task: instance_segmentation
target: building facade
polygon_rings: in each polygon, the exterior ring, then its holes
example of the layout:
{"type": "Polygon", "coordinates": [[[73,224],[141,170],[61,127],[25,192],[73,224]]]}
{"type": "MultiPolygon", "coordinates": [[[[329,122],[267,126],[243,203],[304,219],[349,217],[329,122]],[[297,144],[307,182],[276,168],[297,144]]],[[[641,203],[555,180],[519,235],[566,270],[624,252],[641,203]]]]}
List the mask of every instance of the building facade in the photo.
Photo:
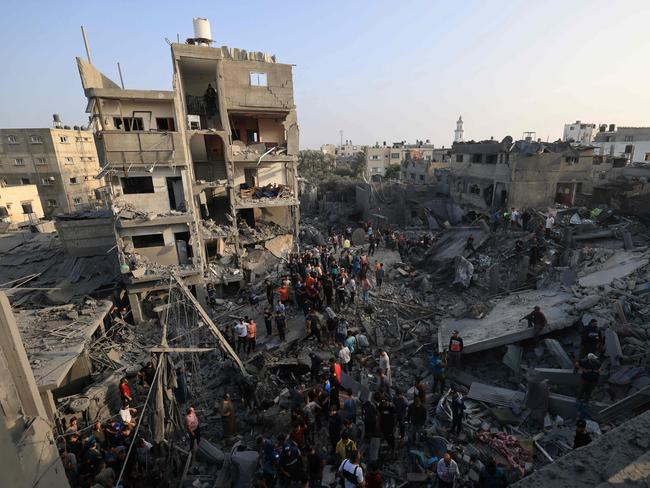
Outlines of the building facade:
{"type": "Polygon", "coordinates": [[[195,286],[200,299],[206,283],[224,285],[266,272],[266,256],[283,257],[292,249],[299,222],[297,191],[298,125],[293,97],[292,65],[276,63],[274,56],[224,47],[214,48],[188,40],[188,44],[172,44],[173,91],[122,89],[84,60],[77,60],[99,144],[104,169],[111,191],[111,199],[116,218],[116,239],[129,296],[136,321],[144,318],[142,304],[149,295],[168,286],[160,280],[172,271],[183,278],[188,286],[195,286]]]}
{"type": "Polygon", "coordinates": [[[587,145],[591,144],[596,130],[596,125],[594,124],[583,123],[579,120],[574,123],[566,124],[564,126],[563,136],[562,140],[566,142],[573,142],[578,144],[587,145]]]}
{"type": "Polygon", "coordinates": [[[19,185],[17,186],[0,186],[0,222],[8,223],[10,227],[14,228],[19,226],[38,222],[40,219],[44,218],[44,214],[37,186],[35,185],[19,185]]]}
{"type": "Polygon", "coordinates": [[[599,128],[592,143],[596,148],[596,154],[602,156],[606,156],[618,158],[621,157],[627,159],[629,163],[643,164],[650,163],[650,127],[616,127],[613,123],[608,126],[603,124],[599,128]]]}
{"type": "Polygon", "coordinates": [[[427,141],[418,141],[414,144],[408,144],[404,142],[393,143],[390,147],[384,144],[365,148],[366,162],[366,175],[368,179],[376,176],[384,176],[388,168],[392,165],[400,165],[399,179],[414,184],[429,184],[438,181],[435,171],[448,169],[449,159],[449,149],[443,148],[436,148],[427,141]]]}
{"type": "Polygon", "coordinates": [[[58,213],[68,213],[87,208],[93,208],[102,204],[96,191],[103,185],[96,177],[100,169],[97,151],[92,131],[56,127],[54,128],[22,129],[0,129],[0,184],[8,186],[25,185],[33,185],[37,186],[45,216],[49,218],[58,213]]]}
{"type": "Polygon", "coordinates": [[[450,167],[451,171],[450,194],[457,202],[472,205],[479,209],[490,209],[506,207],[543,207],[557,202],[572,205],[579,194],[590,191],[592,183],[593,148],[577,146],[567,142],[545,143],[528,140],[513,141],[508,135],[502,142],[491,140],[487,141],[459,143],[452,146],[450,167]]]}

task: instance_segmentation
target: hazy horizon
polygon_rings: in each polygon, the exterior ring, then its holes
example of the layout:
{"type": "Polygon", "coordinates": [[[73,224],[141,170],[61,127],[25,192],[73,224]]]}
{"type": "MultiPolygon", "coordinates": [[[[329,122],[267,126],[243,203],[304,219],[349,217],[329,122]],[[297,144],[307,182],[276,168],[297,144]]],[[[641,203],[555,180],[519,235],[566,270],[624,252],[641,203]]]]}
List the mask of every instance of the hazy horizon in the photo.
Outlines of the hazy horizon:
{"type": "Polygon", "coordinates": [[[340,141],[340,135],[358,145],[429,138],[436,146],[450,146],[458,115],[464,116],[465,139],[519,138],[524,131],[535,131],[542,140],[561,138],[563,124],[576,121],[633,126],[649,126],[650,91],[647,87],[649,39],[650,3],[635,0],[613,3],[600,0],[566,3],[553,0],[542,4],[515,0],[507,2],[462,1],[456,4],[424,1],[331,2],[320,4],[290,1],[275,3],[248,1],[245,9],[232,4],[200,1],[191,4],[115,2],[93,9],[92,4],[71,1],[60,3],[21,2],[4,11],[0,23],[0,39],[5,47],[5,68],[0,83],[0,127],[51,127],[51,113],[60,113],[65,125],[87,124],[86,105],[74,58],[85,54],[79,25],[87,27],[94,65],[112,79],[119,80],[115,63],[120,62],[127,88],[171,89],[172,66],[167,39],[191,37],[193,16],[208,17],[216,44],[275,54],[279,62],[294,64],[294,87],[303,149],[340,141]]]}

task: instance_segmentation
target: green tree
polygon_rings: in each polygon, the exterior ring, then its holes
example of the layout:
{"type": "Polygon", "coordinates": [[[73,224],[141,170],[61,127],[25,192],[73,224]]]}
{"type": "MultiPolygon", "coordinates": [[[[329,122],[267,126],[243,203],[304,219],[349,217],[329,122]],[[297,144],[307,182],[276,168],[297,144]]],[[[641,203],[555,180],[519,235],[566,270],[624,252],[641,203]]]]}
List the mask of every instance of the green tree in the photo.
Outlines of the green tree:
{"type": "Polygon", "coordinates": [[[366,166],[366,156],[364,152],[357,152],[350,163],[350,168],[353,176],[358,177],[362,176],[365,172],[366,166]]]}
{"type": "Polygon", "coordinates": [[[401,168],[400,164],[396,163],[394,164],[390,164],[388,168],[386,169],[384,177],[387,179],[399,179],[401,168]]]}
{"type": "Polygon", "coordinates": [[[303,150],[299,152],[298,165],[299,174],[308,178],[321,178],[327,174],[330,173],[334,166],[334,156],[328,154],[324,154],[320,151],[316,150],[303,150]]]}

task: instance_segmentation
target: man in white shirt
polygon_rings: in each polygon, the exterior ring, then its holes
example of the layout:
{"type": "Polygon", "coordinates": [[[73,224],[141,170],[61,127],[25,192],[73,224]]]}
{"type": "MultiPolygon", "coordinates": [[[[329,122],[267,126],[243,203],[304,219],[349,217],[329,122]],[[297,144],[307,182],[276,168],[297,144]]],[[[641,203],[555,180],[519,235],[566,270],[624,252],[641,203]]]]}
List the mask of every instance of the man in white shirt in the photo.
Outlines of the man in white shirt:
{"type": "Polygon", "coordinates": [[[384,374],[387,379],[389,385],[392,385],[391,370],[390,364],[390,360],[387,352],[380,348],[379,355],[379,368],[383,370],[384,374]]]}
{"type": "Polygon", "coordinates": [[[545,234],[546,238],[550,238],[550,232],[555,222],[554,216],[550,213],[546,219],[545,226],[545,234]]]}
{"type": "Polygon", "coordinates": [[[343,460],[338,470],[339,475],[344,479],[344,488],[365,487],[365,483],[363,470],[359,464],[360,460],[360,454],[357,450],[353,451],[348,459],[343,460]]]}
{"type": "Polygon", "coordinates": [[[123,423],[131,427],[133,427],[137,424],[131,415],[136,413],[136,410],[129,407],[128,403],[123,403],[119,412],[120,417],[123,423]]]}
{"type": "Polygon", "coordinates": [[[449,453],[445,453],[444,457],[438,463],[437,468],[438,488],[453,488],[455,482],[459,476],[459,469],[457,464],[451,457],[449,453]]]}
{"type": "Polygon", "coordinates": [[[338,356],[342,366],[342,369],[347,373],[349,373],[349,364],[351,360],[351,352],[347,346],[343,344],[339,344],[339,351],[338,356]]]}
{"type": "Polygon", "coordinates": [[[247,320],[242,318],[235,326],[235,334],[237,338],[236,351],[238,353],[240,352],[240,348],[245,352],[247,344],[248,343],[247,339],[248,333],[247,320]]]}

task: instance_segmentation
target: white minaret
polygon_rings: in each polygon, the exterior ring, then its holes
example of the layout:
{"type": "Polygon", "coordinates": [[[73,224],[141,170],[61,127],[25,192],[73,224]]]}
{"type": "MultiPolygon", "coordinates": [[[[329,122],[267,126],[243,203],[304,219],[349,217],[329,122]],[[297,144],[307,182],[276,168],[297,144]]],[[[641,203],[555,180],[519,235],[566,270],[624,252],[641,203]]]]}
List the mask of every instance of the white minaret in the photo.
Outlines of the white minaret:
{"type": "Polygon", "coordinates": [[[453,132],[455,133],[454,138],[454,142],[463,142],[463,123],[462,116],[459,116],[459,118],[456,124],[457,126],[455,131],[453,132]]]}

